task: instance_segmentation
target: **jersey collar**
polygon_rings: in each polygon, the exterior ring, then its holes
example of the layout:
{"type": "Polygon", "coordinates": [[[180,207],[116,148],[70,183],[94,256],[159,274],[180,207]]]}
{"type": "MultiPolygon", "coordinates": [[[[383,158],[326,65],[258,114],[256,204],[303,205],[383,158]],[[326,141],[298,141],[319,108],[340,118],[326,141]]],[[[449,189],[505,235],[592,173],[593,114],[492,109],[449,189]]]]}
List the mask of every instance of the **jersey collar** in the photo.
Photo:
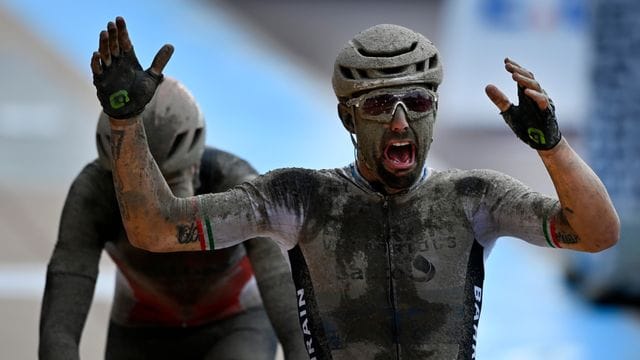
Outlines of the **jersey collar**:
{"type": "MultiPolygon", "coordinates": [[[[356,184],[372,192],[377,192],[364,177],[360,174],[355,162],[351,162],[348,167],[348,173],[350,173],[356,184]]],[[[425,165],[422,170],[422,173],[419,179],[406,190],[399,193],[404,193],[409,192],[424,183],[427,179],[430,173],[430,169],[425,165]]]]}

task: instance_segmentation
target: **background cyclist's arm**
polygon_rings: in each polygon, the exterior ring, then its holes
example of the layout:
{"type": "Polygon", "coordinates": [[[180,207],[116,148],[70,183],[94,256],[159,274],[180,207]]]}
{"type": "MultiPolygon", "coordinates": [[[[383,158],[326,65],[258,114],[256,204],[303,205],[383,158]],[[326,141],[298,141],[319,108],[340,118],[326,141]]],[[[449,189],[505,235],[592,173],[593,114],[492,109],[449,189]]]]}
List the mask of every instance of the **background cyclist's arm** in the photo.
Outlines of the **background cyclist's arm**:
{"type": "Polygon", "coordinates": [[[290,360],[302,359],[308,356],[303,340],[298,317],[298,311],[294,286],[289,266],[280,249],[274,242],[268,239],[254,238],[244,243],[251,261],[266,311],[282,346],[285,359],[290,360]]]}
{"type": "Polygon", "coordinates": [[[47,268],[46,283],[42,303],[39,329],[40,333],[38,353],[40,359],[79,359],[79,342],[92,301],[98,270],[99,261],[106,237],[112,235],[112,229],[119,229],[117,209],[110,172],[98,171],[95,163],[85,168],[73,183],[67,196],[60,221],[58,238],[47,268]]]}
{"type": "Polygon", "coordinates": [[[518,137],[533,148],[537,150],[551,178],[560,201],[560,205],[554,214],[550,214],[550,221],[555,232],[551,235],[565,248],[593,252],[603,250],[615,244],[619,237],[620,224],[617,213],[602,182],[583,160],[573,150],[559,132],[555,114],[555,109],[553,103],[535,79],[531,72],[509,59],[505,59],[505,69],[512,74],[513,79],[518,85],[519,104],[515,107],[499,89],[492,85],[487,86],[486,91],[488,96],[500,110],[507,123],[518,137]]]}

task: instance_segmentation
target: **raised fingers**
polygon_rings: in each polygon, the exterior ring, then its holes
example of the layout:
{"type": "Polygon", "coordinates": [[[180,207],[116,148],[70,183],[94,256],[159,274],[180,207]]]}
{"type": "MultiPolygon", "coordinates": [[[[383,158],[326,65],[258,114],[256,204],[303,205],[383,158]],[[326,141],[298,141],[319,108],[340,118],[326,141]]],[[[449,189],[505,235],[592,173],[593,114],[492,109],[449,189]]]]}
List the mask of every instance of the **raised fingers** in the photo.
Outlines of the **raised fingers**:
{"type": "Polygon", "coordinates": [[[514,61],[506,57],[505,62],[505,69],[512,74],[512,79],[518,83],[521,87],[525,88],[529,88],[538,91],[542,91],[540,84],[536,81],[533,73],[526,69],[522,67],[514,61]]]}
{"type": "Polygon", "coordinates": [[[130,51],[132,48],[125,22],[123,18],[119,16],[116,19],[115,23],[111,21],[107,23],[107,30],[100,31],[99,40],[99,47],[98,52],[94,53],[91,60],[91,66],[93,74],[98,74],[102,73],[102,66],[110,66],[112,62],[112,58],[118,56],[123,52],[130,51]]]}
{"type": "Polygon", "coordinates": [[[118,40],[118,31],[116,27],[115,23],[114,23],[110,21],[107,26],[109,45],[109,49],[112,57],[116,57],[120,55],[120,50],[118,40]]]}
{"type": "Polygon", "coordinates": [[[542,89],[540,85],[537,81],[532,78],[521,75],[523,74],[517,73],[513,73],[512,75],[512,79],[518,83],[518,85],[526,89],[531,89],[542,93],[542,89]]]}
{"type": "Polygon", "coordinates": [[[104,30],[100,32],[99,39],[99,52],[102,63],[105,66],[110,66],[111,64],[111,55],[109,47],[109,39],[107,31],[104,30]]]}
{"type": "Polygon", "coordinates": [[[543,92],[538,91],[531,89],[525,89],[524,91],[526,95],[536,102],[540,110],[546,110],[549,105],[549,99],[547,95],[543,92]]]}
{"type": "Polygon", "coordinates": [[[91,69],[94,76],[102,74],[102,70],[101,59],[100,53],[97,51],[95,51],[92,56],[91,61],[91,69]]]}
{"type": "Polygon", "coordinates": [[[535,101],[539,108],[542,110],[546,109],[549,105],[549,101],[548,97],[537,80],[535,80],[534,74],[509,58],[505,58],[505,69],[512,74],[512,79],[517,82],[520,87],[523,88],[525,94],[535,101]]]}
{"type": "Polygon", "coordinates": [[[507,96],[500,90],[496,86],[492,85],[487,85],[485,88],[485,92],[490,99],[498,108],[502,112],[506,111],[511,105],[511,103],[507,96]]]}
{"type": "Polygon", "coordinates": [[[173,46],[169,44],[165,44],[157,53],[154,58],[150,68],[151,72],[159,76],[168,62],[172,55],[174,50],[173,46]]]}
{"type": "Polygon", "coordinates": [[[116,19],[116,25],[118,32],[118,40],[120,48],[122,52],[127,52],[131,50],[132,46],[124,18],[119,15],[116,19]]]}
{"type": "Polygon", "coordinates": [[[516,72],[521,74],[526,77],[535,78],[533,73],[529,71],[525,68],[521,66],[516,62],[509,58],[505,58],[504,61],[506,70],[512,73],[516,72]]]}

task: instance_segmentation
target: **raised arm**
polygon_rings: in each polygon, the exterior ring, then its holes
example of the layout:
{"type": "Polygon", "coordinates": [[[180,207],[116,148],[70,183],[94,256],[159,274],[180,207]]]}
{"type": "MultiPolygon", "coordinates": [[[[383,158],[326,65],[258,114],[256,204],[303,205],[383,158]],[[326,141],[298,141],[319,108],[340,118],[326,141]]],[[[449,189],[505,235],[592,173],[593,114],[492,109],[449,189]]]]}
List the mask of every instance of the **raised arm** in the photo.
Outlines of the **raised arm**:
{"type": "Polygon", "coordinates": [[[136,246],[152,251],[160,252],[196,250],[201,249],[196,228],[199,205],[192,199],[185,199],[174,197],[152,156],[149,150],[142,120],[140,114],[153,95],[163,76],[162,71],[168,62],[173,52],[172,45],[164,45],[156,55],[149,70],[143,70],[136,57],[123,18],[119,16],[114,23],[108,22],[107,31],[100,32],[99,51],[92,53],[91,66],[98,97],[106,114],[111,117],[111,140],[114,181],[123,221],[130,241],[136,246]]]}
{"type": "Polygon", "coordinates": [[[592,170],[570,146],[568,142],[562,137],[557,125],[554,104],[535,79],[533,74],[510,59],[505,59],[505,69],[512,74],[513,79],[518,85],[519,105],[514,105],[495,85],[488,85],[485,90],[488,96],[500,110],[506,122],[518,137],[537,151],[550,175],[559,199],[561,206],[556,213],[550,216],[550,236],[554,243],[563,248],[592,252],[600,251],[614,245],[619,237],[620,226],[617,213],[602,182],[592,170]]]}

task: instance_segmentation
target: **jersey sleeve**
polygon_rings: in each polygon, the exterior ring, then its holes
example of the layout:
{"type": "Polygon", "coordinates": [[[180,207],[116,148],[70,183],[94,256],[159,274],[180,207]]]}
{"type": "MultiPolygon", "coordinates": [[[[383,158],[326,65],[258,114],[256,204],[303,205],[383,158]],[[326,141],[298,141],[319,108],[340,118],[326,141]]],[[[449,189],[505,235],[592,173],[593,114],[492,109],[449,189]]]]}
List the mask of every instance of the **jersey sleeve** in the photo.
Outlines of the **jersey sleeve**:
{"type": "Polygon", "coordinates": [[[41,308],[39,354],[41,359],[77,359],[79,355],[79,341],[93,297],[99,262],[105,239],[113,229],[113,222],[119,220],[116,201],[110,173],[99,169],[98,165],[94,163],[84,168],[74,181],[67,195],[60,220],[58,238],[47,268],[46,282],[41,308]]]}
{"type": "MultiPolygon", "coordinates": [[[[270,238],[257,237],[248,240],[243,243],[253,268],[255,277],[265,309],[281,344],[286,358],[291,359],[303,358],[306,354],[306,349],[300,335],[298,319],[298,313],[295,298],[295,289],[291,280],[291,274],[289,266],[278,245],[270,238]]],[[[257,177],[257,171],[246,161],[230,153],[212,148],[207,148],[201,162],[200,175],[202,186],[199,190],[200,193],[221,192],[257,177]]]]}
{"type": "Polygon", "coordinates": [[[216,249],[232,246],[250,238],[261,236],[271,237],[282,248],[287,250],[295,246],[299,239],[299,234],[304,222],[305,212],[308,205],[308,190],[304,185],[304,175],[300,176],[296,170],[278,170],[258,177],[223,193],[207,194],[192,198],[194,207],[198,209],[196,222],[202,249],[216,249]]]}
{"type": "Polygon", "coordinates": [[[467,207],[474,231],[478,239],[483,245],[502,236],[510,236],[519,238],[537,246],[556,247],[551,236],[553,229],[553,223],[549,220],[558,210],[560,205],[558,200],[535,191],[521,182],[507,175],[495,171],[485,170],[475,170],[463,179],[469,189],[483,189],[474,196],[469,193],[467,199],[474,198],[467,207]]]}

